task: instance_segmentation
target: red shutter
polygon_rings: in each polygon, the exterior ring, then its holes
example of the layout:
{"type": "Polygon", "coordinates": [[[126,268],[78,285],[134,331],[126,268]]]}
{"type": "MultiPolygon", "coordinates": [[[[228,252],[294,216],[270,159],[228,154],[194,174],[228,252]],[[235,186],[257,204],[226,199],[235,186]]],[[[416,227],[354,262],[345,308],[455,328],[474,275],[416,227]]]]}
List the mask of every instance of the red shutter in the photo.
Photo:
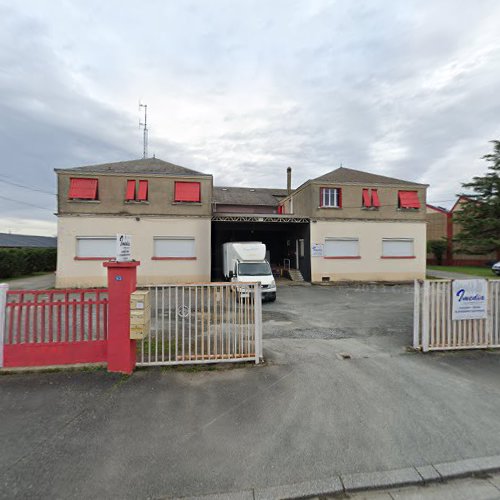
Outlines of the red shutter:
{"type": "Polygon", "coordinates": [[[341,188],[337,188],[338,192],[338,208],[342,208],[342,190],[341,188]]]}
{"type": "Polygon", "coordinates": [[[140,201],[147,201],[148,197],[148,181],[146,180],[140,180],[139,183],[138,195],[137,200],[140,201]]]}
{"type": "Polygon", "coordinates": [[[200,182],[175,182],[175,202],[201,202],[200,193],[200,182]]]}
{"type": "Polygon", "coordinates": [[[362,194],[363,206],[366,207],[370,207],[372,206],[368,188],[362,190],[362,194]]]}
{"type": "Polygon", "coordinates": [[[277,213],[279,214],[283,214],[283,205],[278,205],[278,209],[277,213]]]}
{"type": "Polygon", "coordinates": [[[380,207],[380,203],[377,189],[372,189],[371,193],[372,195],[372,206],[377,208],[380,207]]]}
{"type": "Polygon", "coordinates": [[[135,200],[135,193],[136,181],[134,180],[128,180],[127,183],[127,187],[125,200],[127,201],[131,201],[135,200]]]}
{"type": "Polygon", "coordinates": [[[68,198],[73,199],[79,199],[96,200],[97,198],[98,179],[76,178],[70,178],[70,186],[68,198]]]}
{"type": "Polygon", "coordinates": [[[399,203],[399,207],[402,208],[416,208],[416,209],[420,208],[420,204],[417,191],[398,191],[399,203]]]}

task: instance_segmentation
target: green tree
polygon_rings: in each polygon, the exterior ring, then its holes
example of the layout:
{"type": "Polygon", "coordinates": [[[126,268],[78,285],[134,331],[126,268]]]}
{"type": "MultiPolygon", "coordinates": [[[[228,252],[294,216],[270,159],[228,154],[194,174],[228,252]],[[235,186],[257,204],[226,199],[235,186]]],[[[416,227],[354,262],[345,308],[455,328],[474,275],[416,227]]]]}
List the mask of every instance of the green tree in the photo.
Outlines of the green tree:
{"type": "Polygon", "coordinates": [[[493,140],[493,152],[482,157],[489,163],[487,173],[483,176],[475,176],[471,182],[462,184],[463,188],[473,191],[464,195],[467,197],[462,206],[462,210],[455,213],[456,221],[460,224],[461,229],[456,238],[461,251],[467,253],[482,254],[500,250],[500,140],[493,140]]]}
{"type": "Polygon", "coordinates": [[[437,265],[442,265],[443,261],[443,257],[447,249],[448,244],[446,239],[442,239],[438,240],[429,240],[427,243],[427,248],[428,252],[433,254],[436,259],[437,265]]]}

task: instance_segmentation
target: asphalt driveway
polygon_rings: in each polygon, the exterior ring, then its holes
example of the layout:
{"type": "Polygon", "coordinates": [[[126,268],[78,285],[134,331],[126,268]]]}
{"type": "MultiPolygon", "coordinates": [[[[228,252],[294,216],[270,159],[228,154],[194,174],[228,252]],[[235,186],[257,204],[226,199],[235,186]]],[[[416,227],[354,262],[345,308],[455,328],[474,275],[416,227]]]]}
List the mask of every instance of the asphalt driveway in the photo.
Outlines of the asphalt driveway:
{"type": "Polygon", "coordinates": [[[265,365],[203,371],[150,369],[138,371],[130,378],[91,371],[6,375],[0,377],[0,496],[6,498],[155,498],[235,491],[328,478],[337,473],[368,472],[500,454],[500,356],[495,352],[469,352],[423,355],[405,350],[411,341],[412,300],[411,287],[281,287],[277,302],[264,305],[264,343],[265,365]]]}

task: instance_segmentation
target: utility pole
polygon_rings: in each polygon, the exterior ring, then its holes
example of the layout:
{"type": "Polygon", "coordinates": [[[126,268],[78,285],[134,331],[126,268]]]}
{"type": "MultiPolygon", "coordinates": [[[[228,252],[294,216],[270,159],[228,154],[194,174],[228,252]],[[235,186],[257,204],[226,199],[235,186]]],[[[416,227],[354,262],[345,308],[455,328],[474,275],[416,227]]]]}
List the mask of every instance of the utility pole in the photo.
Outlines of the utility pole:
{"type": "Polygon", "coordinates": [[[144,110],[144,120],[143,122],[139,121],[139,126],[144,128],[143,129],[143,159],[147,158],[148,156],[148,138],[147,117],[147,104],[145,104],[139,103],[139,110],[140,112],[142,107],[144,110]]]}

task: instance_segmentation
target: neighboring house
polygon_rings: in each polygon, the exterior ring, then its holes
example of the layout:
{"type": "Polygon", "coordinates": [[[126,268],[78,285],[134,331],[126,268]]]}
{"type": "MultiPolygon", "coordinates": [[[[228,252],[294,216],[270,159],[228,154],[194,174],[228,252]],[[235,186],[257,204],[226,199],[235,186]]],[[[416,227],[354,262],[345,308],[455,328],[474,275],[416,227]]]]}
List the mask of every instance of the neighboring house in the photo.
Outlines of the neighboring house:
{"type": "MultiPolygon", "coordinates": [[[[469,198],[464,195],[460,195],[453,206],[450,210],[427,204],[426,208],[427,230],[427,241],[445,239],[447,242],[447,250],[445,258],[443,260],[443,264],[448,265],[456,265],[461,266],[470,265],[474,266],[479,265],[485,265],[493,261],[500,259],[500,254],[493,252],[483,255],[459,253],[455,249],[458,244],[452,240],[459,234],[461,229],[459,224],[454,216],[463,209],[463,205],[469,198]]],[[[432,264],[437,263],[433,253],[429,253],[427,257],[427,261],[432,264]]]]}
{"type": "Polygon", "coordinates": [[[27,235],[4,233],[0,233],[0,248],[57,248],[57,238],[53,237],[39,236],[27,235]]]}
{"type": "Polygon", "coordinates": [[[221,279],[222,243],[229,241],[263,241],[274,271],[290,266],[300,270],[307,281],[348,280],[409,280],[425,277],[425,185],[413,183],[343,168],[307,182],[293,192],[291,188],[291,168],[287,172],[287,189],[215,187],[211,176],[154,158],[58,170],[58,234],[59,250],[57,286],[89,286],[104,285],[106,280],[102,261],[115,256],[115,233],[132,234],[132,256],[141,262],[138,272],[138,281],[141,285],[174,282],[203,282],[221,279]]]}

